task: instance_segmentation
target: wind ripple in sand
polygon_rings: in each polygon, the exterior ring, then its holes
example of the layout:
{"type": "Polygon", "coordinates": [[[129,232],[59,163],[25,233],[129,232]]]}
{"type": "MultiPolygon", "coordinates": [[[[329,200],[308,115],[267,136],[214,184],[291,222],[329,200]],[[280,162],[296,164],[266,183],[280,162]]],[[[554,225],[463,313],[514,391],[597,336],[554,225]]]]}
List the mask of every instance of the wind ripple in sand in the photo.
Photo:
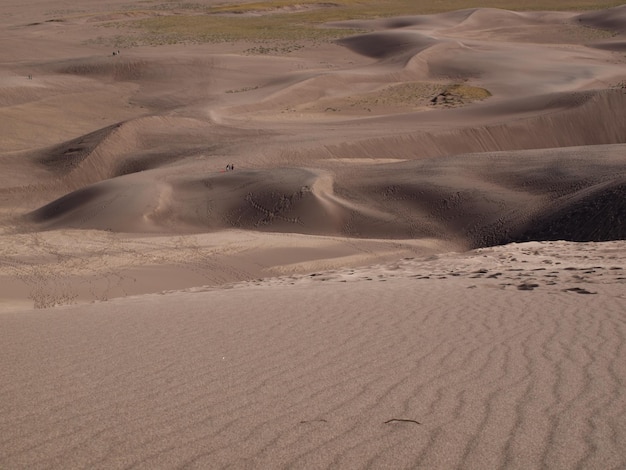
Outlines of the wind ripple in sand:
{"type": "Polygon", "coordinates": [[[626,397],[622,386],[626,373],[622,358],[626,342],[624,280],[616,268],[624,262],[622,242],[599,244],[532,243],[481,250],[471,255],[454,254],[328,275],[326,283],[303,277],[292,286],[289,278],[225,289],[138,297],[85,307],[58,309],[53,316],[22,312],[1,315],[2,369],[12,380],[2,382],[1,464],[11,467],[105,466],[109,468],[169,466],[301,467],[488,468],[562,468],[624,465],[626,397]],[[538,273],[549,259],[557,284],[525,292],[499,286],[493,272],[521,280],[538,273]],[[598,292],[587,296],[562,290],[579,284],[598,292]],[[350,284],[339,282],[351,277],[360,278],[350,284]],[[184,297],[185,309],[175,309],[184,297]]]}

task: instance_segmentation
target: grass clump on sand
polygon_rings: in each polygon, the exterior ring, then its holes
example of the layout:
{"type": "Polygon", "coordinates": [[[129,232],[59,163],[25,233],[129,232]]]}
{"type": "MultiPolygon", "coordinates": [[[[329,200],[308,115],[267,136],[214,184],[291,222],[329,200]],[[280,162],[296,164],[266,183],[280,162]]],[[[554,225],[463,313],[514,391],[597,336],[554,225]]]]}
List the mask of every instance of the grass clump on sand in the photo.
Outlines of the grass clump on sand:
{"type": "Polygon", "coordinates": [[[464,84],[454,84],[446,88],[447,92],[458,96],[464,99],[471,101],[476,101],[485,99],[491,96],[491,93],[487,90],[483,88],[468,85],[464,84]]]}
{"type": "Polygon", "coordinates": [[[394,112],[398,109],[415,109],[428,105],[430,98],[436,94],[442,87],[434,83],[424,82],[406,82],[385,87],[379,90],[337,98],[337,97],[320,99],[317,103],[303,107],[303,111],[314,112],[324,112],[351,113],[364,111],[376,113],[394,112]]]}
{"type": "Polygon", "coordinates": [[[428,103],[434,103],[439,96],[448,97],[448,101],[454,100],[455,104],[460,104],[483,100],[491,96],[491,93],[486,89],[465,84],[455,84],[443,85],[431,82],[407,82],[386,87],[386,88],[360,96],[355,103],[362,106],[368,105],[375,106],[394,106],[411,107],[422,106],[428,103]]]}
{"type": "Polygon", "coordinates": [[[313,103],[305,103],[295,111],[310,113],[326,113],[330,112],[344,114],[362,113],[364,111],[375,114],[395,113],[404,110],[408,111],[422,109],[433,106],[456,107],[483,100],[491,96],[490,92],[486,89],[463,83],[447,84],[420,81],[395,84],[370,92],[339,97],[329,97],[320,99],[313,103]]]}
{"type": "Polygon", "coordinates": [[[477,101],[481,101],[493,95],[486,89],[465,84],[453,84],[446,86],[436,95],[430,99],[430,103],[435,106],[455,107],[477,101]]]}

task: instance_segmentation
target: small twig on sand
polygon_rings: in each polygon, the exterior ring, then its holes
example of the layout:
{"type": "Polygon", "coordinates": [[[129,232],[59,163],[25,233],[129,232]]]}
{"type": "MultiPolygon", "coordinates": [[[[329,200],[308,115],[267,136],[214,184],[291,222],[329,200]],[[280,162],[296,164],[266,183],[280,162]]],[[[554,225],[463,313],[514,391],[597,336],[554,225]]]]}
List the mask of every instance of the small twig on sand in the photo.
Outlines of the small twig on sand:
{"type": "Polygon", "coordinates": [[[393,418],[384,422],[384,424],[389,424],[395,422],[407,422],[416,424],[421,425],[421,423],[415,420],[409,419],[403,419],[393,418]]]}

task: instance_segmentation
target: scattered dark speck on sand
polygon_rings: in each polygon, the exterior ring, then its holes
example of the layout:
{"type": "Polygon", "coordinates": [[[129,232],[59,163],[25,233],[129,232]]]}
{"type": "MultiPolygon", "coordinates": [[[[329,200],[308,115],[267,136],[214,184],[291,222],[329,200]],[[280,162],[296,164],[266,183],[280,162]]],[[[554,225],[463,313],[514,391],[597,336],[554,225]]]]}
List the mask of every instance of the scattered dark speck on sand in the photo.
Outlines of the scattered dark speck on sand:
{"type": "Polygon", "coordinates": [[[582,288],[576,287],[572,288],[568,288],[563,290],[565,292],[573,292],[581,294],[597,294],[597,292],[592,292],[582,288]]]}
{"type": "Polygon", "coordinates": [[[539,287],[539,284],[531,283],[524,283],[517,286],[518,291],[519,290],[532,290],[537,287],[539,287]]]}

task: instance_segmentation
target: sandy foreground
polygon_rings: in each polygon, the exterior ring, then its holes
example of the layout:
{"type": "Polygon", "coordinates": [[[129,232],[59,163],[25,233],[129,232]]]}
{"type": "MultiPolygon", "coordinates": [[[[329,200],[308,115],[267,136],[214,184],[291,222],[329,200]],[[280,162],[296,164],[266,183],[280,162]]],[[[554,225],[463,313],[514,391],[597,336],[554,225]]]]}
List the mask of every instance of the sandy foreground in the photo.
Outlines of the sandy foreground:
{"type": "Polygon", "coordinates": [[[591,12],[515,12],[493,9],[474,9],[424,16],[340,22],[328,26],[359,29],[363,32],[336,41],[187,43],[150,45],[119,38],[139,34],[131,21],[163,15],[184,15],[217,2],[201,1],[194,6],[134,6],[118,1],[6,2],[0,8],[0,329],[0,469],[19,468],[626,468],[626,6],[591,12]]]}
{"type": "Polygon", "coordinates": [[[472,253],[434,256],[426,260],[408,259],[362,269],[344,269],[237,284],[230,288],[198,288],[164,294],[150,294],[81,306],[8,313],[0,315],[2,352],[2,465],[6,468],[153,468],[158,467],[333,468],[619,468],[624,466],[626,437],[625,408],[626,281],[624,243],[576,244],[546,242],[482,249],[472,253]]]}

